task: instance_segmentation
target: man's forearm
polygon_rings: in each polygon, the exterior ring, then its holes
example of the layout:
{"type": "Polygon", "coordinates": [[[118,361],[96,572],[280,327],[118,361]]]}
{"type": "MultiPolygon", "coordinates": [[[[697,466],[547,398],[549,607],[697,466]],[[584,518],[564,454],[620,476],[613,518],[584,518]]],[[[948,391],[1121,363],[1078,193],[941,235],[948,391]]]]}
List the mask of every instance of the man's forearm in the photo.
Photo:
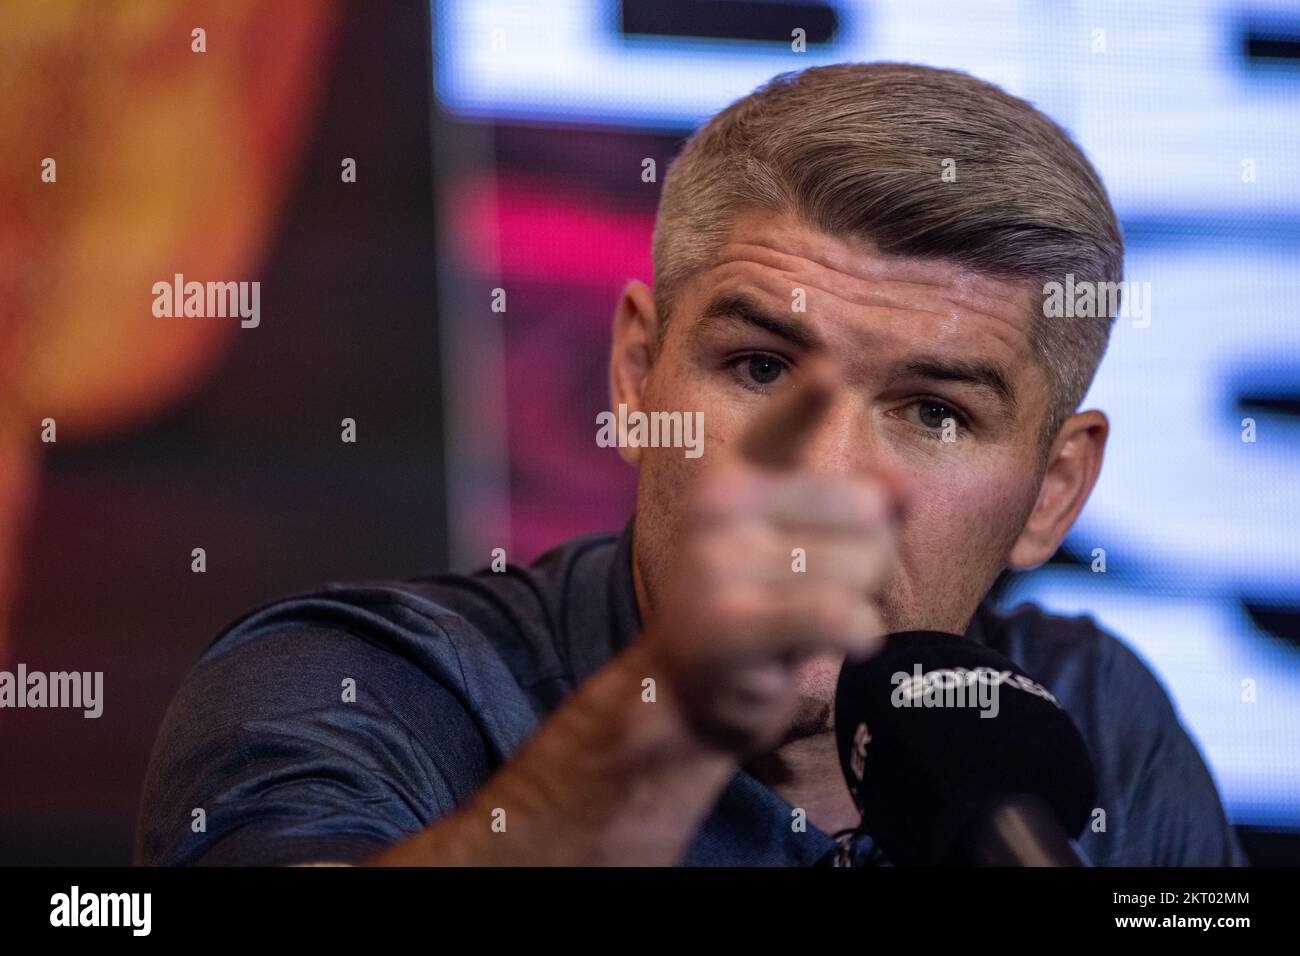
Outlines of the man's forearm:
{"type": "Polygon", "coordinates": [[[696,740],[686,727],[679,710],[660,681],[654,702],[643,701],[643,679],[657,675],[640,640],[578,688],[541,727],[535,736],[464,807],[366,861],[370,865],[671,865],[678,862],[739,761],[696,740]]]}

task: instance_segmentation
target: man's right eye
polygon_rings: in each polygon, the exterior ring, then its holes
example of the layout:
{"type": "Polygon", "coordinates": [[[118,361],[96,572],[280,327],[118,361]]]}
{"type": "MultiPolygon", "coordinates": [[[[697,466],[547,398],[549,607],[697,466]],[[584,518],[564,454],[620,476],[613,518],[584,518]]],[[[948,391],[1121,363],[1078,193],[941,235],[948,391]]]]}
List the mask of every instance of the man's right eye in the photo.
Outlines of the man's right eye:
{"type": "Polygon", "coordinates": [[[776,382],[789,367],[786,361],[770,353],[752,353],[735,357],[729,364],[732,371],[741,386],[753,391],[764,391],[776,382]]]}

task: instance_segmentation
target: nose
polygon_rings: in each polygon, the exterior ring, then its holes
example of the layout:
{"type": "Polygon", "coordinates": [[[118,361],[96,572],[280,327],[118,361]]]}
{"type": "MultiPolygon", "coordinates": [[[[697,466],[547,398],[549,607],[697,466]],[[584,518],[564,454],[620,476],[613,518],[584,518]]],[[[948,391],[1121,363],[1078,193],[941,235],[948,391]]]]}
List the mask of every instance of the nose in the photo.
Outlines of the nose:
{"type": "Polygon", "coordinates": [[[851,477],[879,467],[883,464],[879,442],[870,414],[856,395],[841,382],[837,387],[832,401],[817,426],[806,447],[806,467],[820,474],[851,477]]]}
{"type": "Polygon", "coordinates": [[[875,479],[884,483],[894,501],[896,512],[901,513],[910,494],[906,478],[892,459],[879,431],[873,415],[860,396],[842,385],[806,447],[805,467],[821,475],[861,479],[875,479]]]}

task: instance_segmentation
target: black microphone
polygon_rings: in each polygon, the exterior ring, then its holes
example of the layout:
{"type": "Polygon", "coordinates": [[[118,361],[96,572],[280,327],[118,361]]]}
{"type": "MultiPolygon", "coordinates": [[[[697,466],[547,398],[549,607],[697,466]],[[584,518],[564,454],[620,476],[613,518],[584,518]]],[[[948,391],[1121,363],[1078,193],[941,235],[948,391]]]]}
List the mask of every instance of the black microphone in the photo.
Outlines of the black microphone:
{"type": "Polygon", "coordinates": [[[932,631],[910,631],[889,636],[881,653],[861,663],[845,662],[838,680],[835,705],[835,731],[842,770],[864,826],[895,865],[1087,865],[1071,841],[1082,833],[1092,811],[1096,793],[1095,772],[1081,734],[1051,693],[1004,655],[955,635],[932,631]]]}

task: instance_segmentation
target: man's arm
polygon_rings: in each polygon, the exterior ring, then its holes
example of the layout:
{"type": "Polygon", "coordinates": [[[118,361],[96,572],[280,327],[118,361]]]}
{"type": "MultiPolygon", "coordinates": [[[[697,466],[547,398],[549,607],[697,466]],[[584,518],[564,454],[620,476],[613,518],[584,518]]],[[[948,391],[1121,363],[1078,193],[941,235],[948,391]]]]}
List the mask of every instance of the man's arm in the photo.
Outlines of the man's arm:
{"type": "Polygon", "coordinates": [[[298,611],[286,611],[267,629],[225,640],[188,676],[164,724],[146,782],[136,859],[149,865],[247,865],[454,864],[675,863],[737,766],[736,760],[687,732],[668,687],[658,679],[654,702],[643,701],[643,679],[657,676],[644,641],[638,641],[575,690],[495,775],[486,739],[462,696],[411,660],[395,653],[380,635],[312,622],[298,611]],[[355,695],[341,700],[340,681],[355,682],[355,695]]]}
{"type": "Polygon", "coordinates": [[[688,729],[662,681],[657,679],[656,701],[643,701],[643,680],[657,674],[644,643],[639,641],[595,674],[556,710],[532,739],[465,807],[364,862],[370,865],[673,865],[681,859],[699,826],[739,764],[734,757],[701,742],[688,729]]]}

